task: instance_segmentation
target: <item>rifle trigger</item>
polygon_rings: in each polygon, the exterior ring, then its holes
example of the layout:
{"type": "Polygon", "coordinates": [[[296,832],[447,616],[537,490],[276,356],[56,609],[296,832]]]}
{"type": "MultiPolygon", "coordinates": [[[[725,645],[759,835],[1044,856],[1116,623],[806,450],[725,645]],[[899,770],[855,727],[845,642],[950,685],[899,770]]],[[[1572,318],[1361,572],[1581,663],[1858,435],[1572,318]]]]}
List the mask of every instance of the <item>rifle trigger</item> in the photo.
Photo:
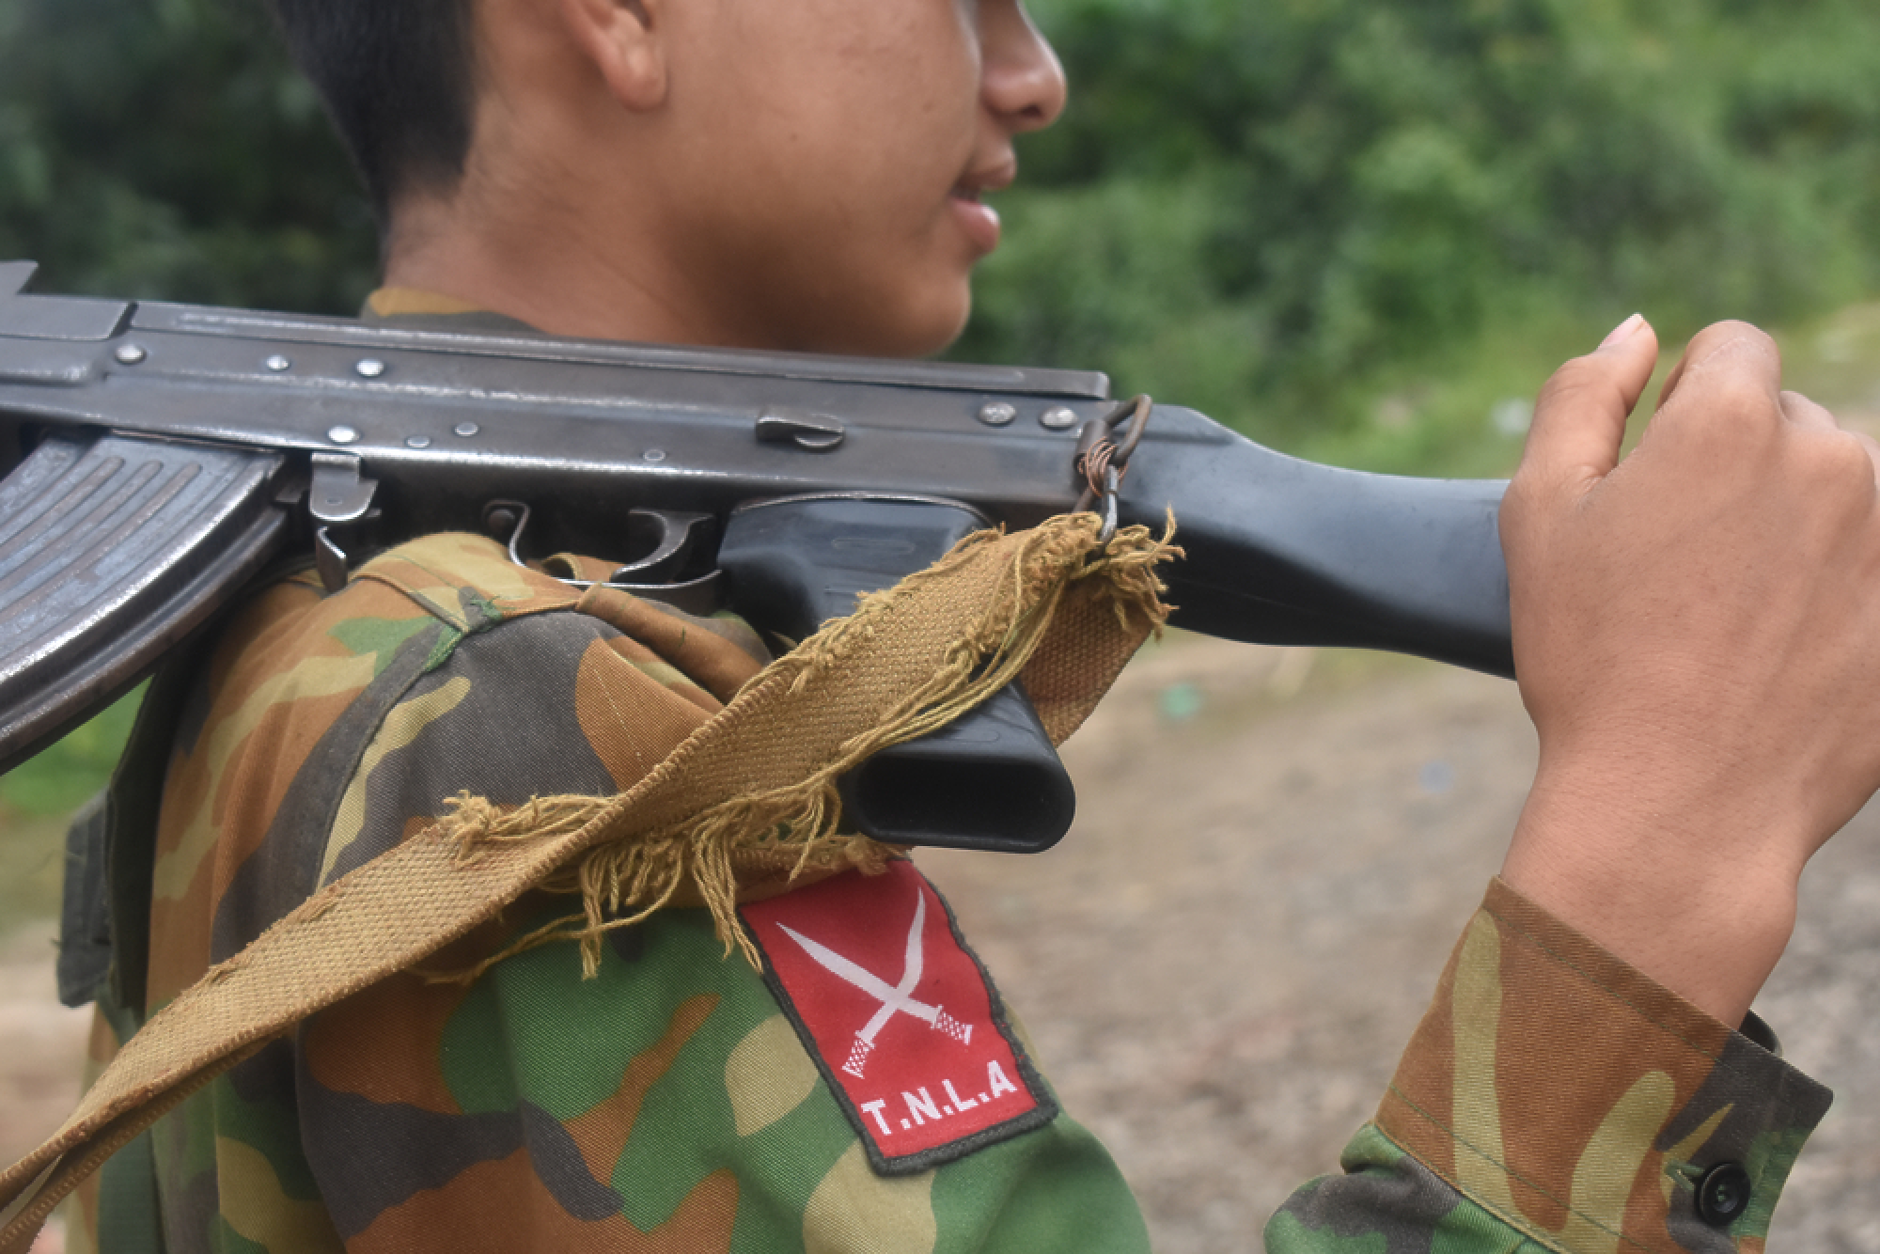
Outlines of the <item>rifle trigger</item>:
{"type": "Polygon", "coordinates": [[[653,548],[645,556],[617,567],[608,580],[610,584],[627,586],[677,582],[676,578],[710,534],[714,516],[708,514],[634,509],[627,514],[628,538],[650,541],[653,548]]]}
{"type": "Polygon", "coordinates": [[[797,410],[768,409],[757,419],[755,435],[759,443],[789,444],[807,451],[822,452],[833,450],[843,442],[846,432],[844,425],[834,417],[797,410]]]}

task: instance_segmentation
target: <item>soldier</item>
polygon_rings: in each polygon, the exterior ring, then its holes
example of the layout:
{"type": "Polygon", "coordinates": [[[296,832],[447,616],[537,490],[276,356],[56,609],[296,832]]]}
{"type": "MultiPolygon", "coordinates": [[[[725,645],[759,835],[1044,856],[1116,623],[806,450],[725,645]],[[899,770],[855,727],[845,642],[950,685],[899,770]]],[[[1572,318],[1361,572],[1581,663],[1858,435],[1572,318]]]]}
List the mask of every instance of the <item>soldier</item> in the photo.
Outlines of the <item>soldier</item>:
{"type": "MultiPolygon", "coordinates": [[[[1350,1144],[1343,1174],[1304,1186],[1267,1229],[1271,1250],[1759,1249],[1777,1193],[1828,1095],[1781,1062],[1748,1005],[1787,941],[1801,865],[1880,783],[1876,451],[1780,384],[1774,348],[1752,327],[1719,325],[1693,340],[1638,450],[1620,463],[1619,438],[1657,357],[1654,333],[1636,317],[1549,383],[1503,517],[1522,693],[1541,733],[1541,767],[1503,870],[1465,934],[1375,1119],[1350,1144]]],[[[567,944],[505,956],[466,985],[401,975],[321,1013],[193,1098],[106,1171],[81,1227],[107,1249],[740,1249],[1145,1248],[1141,1218],[1107,1154],[1063,1112],[937,895],[905,860],[797,883],[748,885],[740,905],[766,956],[764,975],[722,954],[704,911],[678,901],[609,936],[593,980],[567,944]]],[[[737,347],[919,355],[945,345],[965,322],[972,265],[998,244],[999,218],[981,198],[1015,177],[1014,135],[1049,124],[1065,104],[1062,71],[1016,0],[448,0],[279,0],[285,31],[351,149],[383,219],[386,284],[368,300],[368,319],[737,347]]],[[[378,556],[331,596],[310,575],[280,581],[240,608],[195,676],[169,677],[146,735],[172,740],[157,828],[146,985],[134,1004],[103,1007],[100,1051],[322,885],[421,829],[459,789],[503,803],[628,788],[765,663],[765,645],[747,628],[561,582],[612,565],[580,554],[518,571],[486,540],[438,535],[378,556]]],[[[442,970],[475,969],[568,907],[540,894],[435,960],[442,970]]]]}

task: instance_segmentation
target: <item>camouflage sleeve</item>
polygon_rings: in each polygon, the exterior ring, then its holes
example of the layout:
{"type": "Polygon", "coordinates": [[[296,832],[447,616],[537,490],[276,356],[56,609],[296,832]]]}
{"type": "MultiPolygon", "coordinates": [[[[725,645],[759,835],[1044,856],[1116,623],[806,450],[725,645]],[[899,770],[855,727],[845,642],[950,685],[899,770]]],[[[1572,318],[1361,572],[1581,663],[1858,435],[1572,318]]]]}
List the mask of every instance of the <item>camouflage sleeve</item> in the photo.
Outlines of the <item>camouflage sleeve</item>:
{"type": "Polygon", "coordinates": [[[1265,1238],[1271,1254],[1330,1254],[1361,1250],[1469,1254],[1522,1250],[1585,1254],[1629,1251],[1761,1254],[1778,1195],[1806,1137],[1826,1112],[1831,1094],[1778,1058],[1774,1038],[1755,1016],[1737,1033],[1637,972],[1497,880],[1462,937],[1376,1116],[1345,1149],[1344,1176],[1319,1179],[1299,1190],[1270,1222],[1265,1238]]]}
{"type": "MultiPolygon", "coordinates": [[[[154,1128],[151,1155],[167,1251],[215,1250],[735,1250],[1146,1249],[1142,1221],[1110,1158],[1085,1130],[1061,1115],[885,1175],[821,1058],[775,987],[718,943],[706,911],[673,907],[613,937],[592,980],[573,945],[549,945],[504,959],[468,985],[404,973],[327,1010],[207,1088],[154,1128]]],[[[416,832],[461,788],[506,804],[554,793],[611,793],[632,785],[759,669],[761,648],[742,625],[687,618],[604,589],[585,593],[511,565],[486,541],[446,535],[404,546],[366,566],[344,592],[327,598],[305,583],[279,589],[233,624],[211,669],[204,706],[182,728],[159,831],[149,996],[161,1003],[325,883],[416,832]]],[[[1027,1080],[1014,1060],[1009,1093],[992,1080],[965,1087],[966,1070],[907,1081],[900,1125],[1016,1105],[1027,1080]]],[[[535,893],[428,964],[431,971],[461,971],[573,907],[570,899],[535,893]]],[[[957,1045],[916,1018],[929,1001],[959,1011],[958,998],[930,996],[918,973],[884,996],[874,1043],[957,1045]]],[[[944,931],[933,931],[926,969],[934,971],[944,931]]]]}

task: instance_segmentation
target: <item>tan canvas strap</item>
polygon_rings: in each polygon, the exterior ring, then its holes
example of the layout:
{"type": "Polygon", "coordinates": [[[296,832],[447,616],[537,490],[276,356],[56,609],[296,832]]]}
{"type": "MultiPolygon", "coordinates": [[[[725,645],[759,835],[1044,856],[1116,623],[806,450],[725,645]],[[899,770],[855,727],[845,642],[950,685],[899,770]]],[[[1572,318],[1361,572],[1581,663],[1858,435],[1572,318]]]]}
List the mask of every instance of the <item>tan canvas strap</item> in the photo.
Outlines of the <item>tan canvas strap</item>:
{"type": "Polygon", "coordinates": [[[956,716],[1021,671],[1050,735],[1059,741],[1081,722],[1137,646],[1165,617],[1152,567],[1176,551],[1137,527],[1120,533],[1099,551],[1097,519],[1079,513],[1012,536],[987,533],[970,538],[940,563],[867,602],[761,673],[631,790],[613,798],[564,798],[506,813],[470,806],[326,887],[163,1008],[128,1042],[56,1134],[0,1176],[0,1254],[24,1254],[55,1204],[116,1151],[183,1099],[313,1013],[413,965],[487,920],[530,888],[572,873],[591,906],[654,908],[680,893],[713,905],[728,944],[740,939],[728,902],[743,880],[869,861],[857,837],[834,837],[833,780],[868,753],[956,716]]]}

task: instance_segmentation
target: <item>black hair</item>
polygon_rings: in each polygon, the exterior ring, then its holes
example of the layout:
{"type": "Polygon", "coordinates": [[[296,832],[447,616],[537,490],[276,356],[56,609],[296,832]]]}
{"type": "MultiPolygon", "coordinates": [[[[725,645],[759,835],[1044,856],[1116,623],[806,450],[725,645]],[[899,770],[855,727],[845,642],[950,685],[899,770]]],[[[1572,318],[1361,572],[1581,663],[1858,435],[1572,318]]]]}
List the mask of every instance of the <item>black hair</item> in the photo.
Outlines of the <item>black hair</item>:
{"type": "Polygon", "coordinates": [[[471,0],[272,0],[293,61],[312,82],[366,186],[382,228],[389,222],[389,206],[399,194],[415,188],[449,192],[462,176],[471,141],[475,75],[471,0]]]}

